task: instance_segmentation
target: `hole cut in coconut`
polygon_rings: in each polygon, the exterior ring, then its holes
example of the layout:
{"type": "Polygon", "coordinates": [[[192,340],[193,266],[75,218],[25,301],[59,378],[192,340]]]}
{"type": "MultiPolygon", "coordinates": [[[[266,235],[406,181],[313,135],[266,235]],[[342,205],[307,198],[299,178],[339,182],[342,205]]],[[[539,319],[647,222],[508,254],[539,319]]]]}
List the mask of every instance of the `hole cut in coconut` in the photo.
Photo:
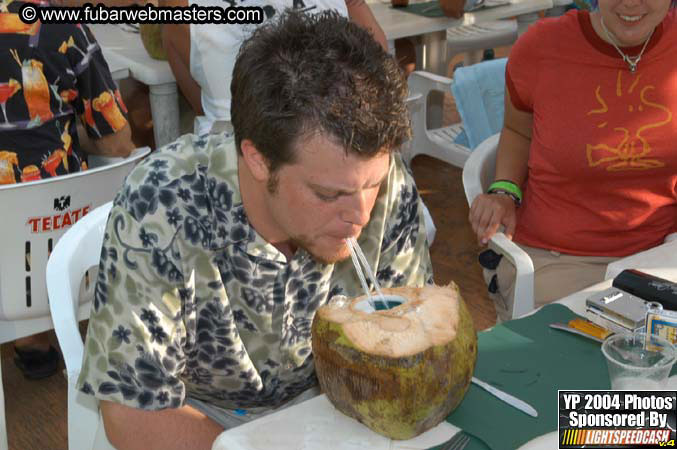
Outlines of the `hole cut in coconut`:
{"type": "Polygon", "coordinates": [[[391,309],[409,301],[405,297],[397,295],[385,295],[381,296],[372,296],[370,299],[366,298],[358,302],[354,306],[355,309],[366,313],[372,313],[376,311],[391,309]]]}

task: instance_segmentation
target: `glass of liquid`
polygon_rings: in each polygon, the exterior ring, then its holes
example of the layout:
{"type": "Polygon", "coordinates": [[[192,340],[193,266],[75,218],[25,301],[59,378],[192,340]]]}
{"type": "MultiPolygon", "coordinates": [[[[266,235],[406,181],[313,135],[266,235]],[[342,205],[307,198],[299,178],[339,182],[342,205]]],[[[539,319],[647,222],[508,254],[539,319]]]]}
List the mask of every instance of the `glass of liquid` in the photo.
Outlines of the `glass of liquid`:
{"type": "Polygon", "coordinates": [[[609,373],[612,390],[658,390],[665,389],[670,371],[677,358],[677,350],[671,342],[659,336],[642,332],[614,334],[607,338],[602,345],[602,352],[605,356],[609,373]]]}

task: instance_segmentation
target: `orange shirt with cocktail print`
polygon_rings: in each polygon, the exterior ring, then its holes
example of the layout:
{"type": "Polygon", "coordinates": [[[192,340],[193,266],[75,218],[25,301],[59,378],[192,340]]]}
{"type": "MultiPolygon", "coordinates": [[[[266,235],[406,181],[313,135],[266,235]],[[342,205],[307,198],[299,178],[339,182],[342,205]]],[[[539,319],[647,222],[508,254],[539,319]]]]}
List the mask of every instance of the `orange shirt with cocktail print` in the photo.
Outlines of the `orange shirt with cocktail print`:
{"type": "MultiPolygon", "coordinates": [[[[523,204],[518,210],[518,223],[514,238],[519,243],[569,254],[599,256],[625,256],[660,244],[668,234],[677,231],[677,47],[677,13],[673,9],[653,33],[634,74],[616,50],[596,35],[586,11],[572,11],[561,17],[539,21],[513,46],[506,71],[506,81],[513,105],[518,109],[533,113],[533,126],[523,204]]],[[[631,57],[640,53],[641,46],[624,49],[631,57]]]]}

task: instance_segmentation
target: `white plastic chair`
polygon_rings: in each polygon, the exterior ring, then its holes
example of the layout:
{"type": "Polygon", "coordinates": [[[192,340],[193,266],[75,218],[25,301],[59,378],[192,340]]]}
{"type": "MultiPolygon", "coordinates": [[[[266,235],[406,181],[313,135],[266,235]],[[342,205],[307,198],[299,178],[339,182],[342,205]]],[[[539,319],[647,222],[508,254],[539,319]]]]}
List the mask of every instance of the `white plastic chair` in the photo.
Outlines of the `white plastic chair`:
{"type": "MultiPolygon", "coordinates": [[[[410,165],[413,158],[419,154],[426,154],[458,167],[463,167],[472,150],[468,147],[455,142],[456,137],[463,131],[463,124],[459,123],[436,129],[427,129],[427,97],[432,91],[451,92],[452,79],[420,71],[410,74],[408,81],[410,96],[407,101],[410,114],[413,138],[402,146],[401,155],[406,164],[410,165]]],[[[469,74],[462,76],[459,71],[458,79],[462,80],[456,87],[456,92],[467,85],[467,80],[471,80],[480,73],[492,80],[491,86],[478,81],[472,83],[473,88],[465,90],[461,96],[464,103],[487,106],[485,97],[491,92],[499,94],[501,100],[503,96],[503,77],[499,83],[493,83],[496,68],[504,67],[505,61],[495,61],[476,64],[470,69],[462,69],[469,74]],[[495,84],[501,85],[501,89],[495,88],[495,84]]],[[[495,128],[500,128],[502,120],[491,116],[490,108],[486,108],[470,115],[466,109],[466,117],[476,121],[473,127],[465,131],[473,136],[473,141],[478,141],[483,136],[494,131],[495,128]]],[[[424,214],[429,246],[433,241],[436,229],[432,218],[424,203],[424,214]]]]}
{"type": "MultiPolygon", "coordinates": [[[[57,241],[67,229],[96,207],[112,199],[135,163],[148,154],[150,148],[137,149],[131,156],[106,166],[93,168],[85,171],[33,182],[0,186],[0,202],[7,212],[0,223],[0,235],[2,239],[2,251],[0,255],[0,344],[52,329],[45,278],[45,271],[48,257],[57,241]]],[[[0,383],[0,447],[7,449],[4,409],[4,399],[0,383]]],[[[82,307],[79,317],[86,318],[89,312],[88,307],[82,307]]]]}
{"type": "MultiPolygon", "coordinates": [[[[450,27],[446,32],[446,61],[450,63],[456,55],[463,54],[463,65],[467,67],[483,61],[484,50],[504,46],[512,45],[518,39],[518,21],[514,19],[503,19],[450,27]]],[[[429,110],[426,119],[428,128],[439,128],[442,123],[442,100],[440,96],[435,95],[429,106],[429,110]]],[[[417,45],[417,66],[421,67],[423,62],[421,49],[417,45]]],[[[438,74],[446,75],[446,68],[442,71],[434,71],[438,74]]],[[[457,130],[450,130],[454,139],[457,130]]]]}
{"type": "Polygon", "coordinates": [[[411,119],[412,139],[402,146],[402,156],[406,163],[410,164],[414,157],[420,154],[424,154],[435,158],[457,167],[463,167],[471,152],[468,147],[453,142],[463,129],[463,124],[459,122],[446,127],[427,130],[427,98],[430,93],[436,91],[447,93],[451,92],[452,79],[423,71],[415,71],[408,77],[408,84],[410,95],[408,99],[408,105],[411,119]]]}
{"type": "MultiPolygon", "coordinates": [[[[410,164],[412,159],[419,154],[425,154],[457,167],[463,168],[473,149],[454,141],[464,131],[464,124],[460,122],[446,127],[427,129],[428,115],[427,97],[433,92],[452,93],[453,79],[422,71],[415,71],[408,77],[409,97],[407,101],[411,119],[412,139],[402,146],[402,156],[406,163],[410,164]]],[[[461,80],[456,88],[465,92],[457,102],[464,101],[467,115],[478,122],[471,125],[467,133],[474,135],[473,139],[478,145],[481,138],[489,133],[500,130],[503,121],[490,116],[492,108],[485,108],[483,117],[476,112],[469,114],[470,104],[487,106],[487,94],[497,95],[503,105],[504,78],[502,69],[500,76],[496,83],[486,83],[476,78],[483,74],[485,82],[490,77],[499,77],[497,71],[505,67],[505,60],[501,59],[475,64],[470,68],[459,69],[456,76],[461,80]],[[459,75],[461,70],[465,72],[463,76],[459,75]]],[[[461,104],[457,103],[459,112],[463,112],[461,104]]]]}
{"type": "MultiPolygon", "coordinates": [[[[65,233],[55,247],[47,264],[46,277],[53,323],[66,365],[68,388],[68,440],[69,450],[105,450],[113,448],[106,437],[99,412],[98,403],[94,397],[82,393],[76,390],[76,383],[81,370],[84,351],[84,347],[78,325],[81,315],[78,311],[82,306],[79,300],[80,285],[86,271],[92,267],[98,265],[107,219],[112,206],[112,201],[97,208],[86,216],[65,233]]],[[[88,312],[91,305],[87,304],[88,312]]]]}
{"type": "MultiPolygon", "coordinates": [[[[509,239],[500,231],[490,239],[488,246],[497,253],[501,254],[505,257],[515,266],[516,274],[514,293],[514,300],[512,306],[511,317],[516,318],[534,310],[534,269],[532,261],[528,254],[509,239]]],[[[490,137],[483,142],[474,150],[464,166],[462,176],[463,184],[468,204],[471,205],[474,198],[485,192],[494,180],[496,154],[500,133],[490,137]]]]}

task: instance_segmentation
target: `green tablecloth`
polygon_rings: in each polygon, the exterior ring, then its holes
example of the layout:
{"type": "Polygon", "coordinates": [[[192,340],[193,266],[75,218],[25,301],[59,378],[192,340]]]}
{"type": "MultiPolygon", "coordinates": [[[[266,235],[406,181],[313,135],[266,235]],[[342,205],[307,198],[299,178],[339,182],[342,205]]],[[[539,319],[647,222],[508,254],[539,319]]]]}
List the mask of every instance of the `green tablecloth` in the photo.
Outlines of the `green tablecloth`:
{"type": "Polygon", "coordinates": [[[471,385],[462,403],[446,420],[474,437],[466,450],[489,449],[494,450],[515,449],[534,438],[557,429],[558,413],[557,390],[611,389],[606,364],[598,343],[583,337],[550,328],[549,324],[556,322],[566,323],[577,315],[563,305],[553,304],[546,306],[531,316],[501,324],[488,331],[479,333],[478,354],[475,376],[531,404],[539,413],[539,418],[533,418],[508,405],[475,385],[471,385]]]}

